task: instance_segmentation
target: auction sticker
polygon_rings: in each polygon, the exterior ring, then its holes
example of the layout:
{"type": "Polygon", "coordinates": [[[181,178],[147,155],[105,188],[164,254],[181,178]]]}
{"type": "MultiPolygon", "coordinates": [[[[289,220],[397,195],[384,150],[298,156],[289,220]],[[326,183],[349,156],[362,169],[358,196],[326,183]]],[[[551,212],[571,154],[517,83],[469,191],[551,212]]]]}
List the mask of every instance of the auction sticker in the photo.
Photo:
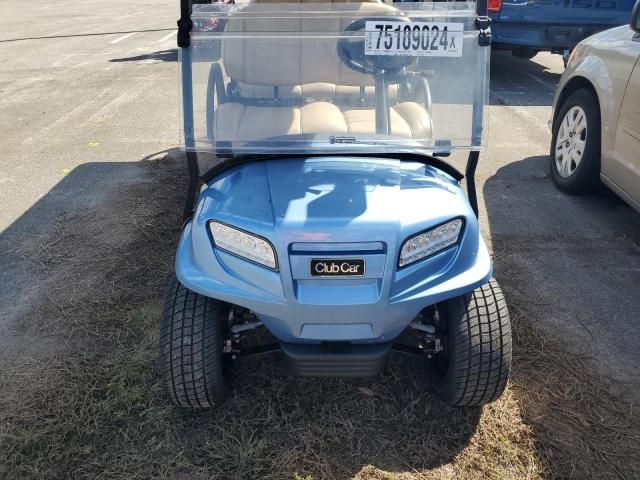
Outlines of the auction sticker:
{"type": "Polygon", "coordinates": [[[380,21],[367,21],[365,28],[365,55],[423,56],[433,56],[458,57],[462,56],[464,29],[464,23],[424,22],[380,21]]]}

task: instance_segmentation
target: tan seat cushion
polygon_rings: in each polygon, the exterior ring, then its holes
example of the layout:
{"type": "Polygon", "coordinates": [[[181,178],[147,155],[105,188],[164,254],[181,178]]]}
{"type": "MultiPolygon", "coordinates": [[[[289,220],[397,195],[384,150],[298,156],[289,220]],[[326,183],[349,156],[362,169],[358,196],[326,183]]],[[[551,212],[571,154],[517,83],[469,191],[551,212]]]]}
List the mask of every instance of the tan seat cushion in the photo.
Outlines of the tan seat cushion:
{"type": "MultiPolygon", "coordinates": [[[[338,85],[330,83],[317,82],[307,84],[291,86],[278,86],[278,95],[280,99],[291,99],[310,98],[316,100],[330,101],[346,103],[353,103],[359,100],[361,95],[359,86],[338,85]]],[[[238,82],[238,93],[240,97],[251,98],[271,99],[275,98],[274,86],[254,85],[238,82]]],[[[395,103],[398,97],[398,92],[399,88],[398,84],[392,84],[388,86],[389,103],[395,103]]],[[[370,101],[374,99],[375,94],[375,90],[373,86],[364,86],[364,100],[370,101]]]]}
{"type": "MultiPolygon", "coordinates": [[[[280,107],[250,106],[232,102],[219,105],[214,118],[214,137],[216,141],[242,142],[258,140],[287,135],[310,134],[376,134],[375,108],[356,108],[336,105],[331,103],[318,101],[301,106],[280,107]]],[[[432,129],[431,118],[422,105],[412,102],[403,102],[391,108],[391,134],[402,138],[413,139],[431,139],[432,129]]]]}

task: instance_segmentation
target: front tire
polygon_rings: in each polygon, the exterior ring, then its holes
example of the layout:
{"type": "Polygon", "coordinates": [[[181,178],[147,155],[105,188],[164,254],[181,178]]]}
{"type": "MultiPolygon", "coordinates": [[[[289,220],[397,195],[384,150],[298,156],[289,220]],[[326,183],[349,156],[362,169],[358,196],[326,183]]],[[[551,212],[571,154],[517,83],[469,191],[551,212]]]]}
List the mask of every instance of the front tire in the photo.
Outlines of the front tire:
{"type": "Polygon", "coordinates": [[[554,122],[550,156],[550,167],[552,179],[557,188],[569,194],[583,194],[593,191],[599,184],[601,145],[601,120],[599,107],[597,99],[589,89],[581,88],[572,93],[561,106],[554,122]]]}
{"type": "Polygon", "coordinates": [[[223,303],[187,290],[174,276],[165,296],[160,332],[160,360],[163,386],[173,404],[179,407],[192,408],[207,408],[223,403],[227,392],[224,380],[222,350],[223,346],[222,327],[226,319],[227,309],[223,303]]]}
{"type": "Polygon", "coordinates": [[[476,407],[493,401],[500,397],[507,384],[512,359],[512,343],[510,319],[505,300],[501,290],[495,279],[491,278],[489,282],[470,293],[447,301],[440,304],[436,327],[440,336],[444,337],[444,350],[429,360],[427,365],[430,381],[435,394],[448,405],[459,407],[476,407]]]}

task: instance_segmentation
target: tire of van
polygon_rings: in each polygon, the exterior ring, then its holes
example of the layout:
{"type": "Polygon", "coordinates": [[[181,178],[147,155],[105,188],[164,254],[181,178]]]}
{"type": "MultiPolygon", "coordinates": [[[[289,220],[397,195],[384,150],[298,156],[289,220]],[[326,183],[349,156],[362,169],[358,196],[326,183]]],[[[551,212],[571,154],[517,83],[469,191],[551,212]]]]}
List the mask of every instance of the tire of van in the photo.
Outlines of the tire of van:
{"type": "Polygon", "coordinates": [[[519,59],[529,60],[535,57],[539,52],[539,50],[534,49],[527,47],[516,47],[518,48],[513,48],[511,52],[513,56],[519,59]]]}
{"type": "Polygon", "coordinates": [[[224,303],[198,294],[181,285],[174,276],[165,295],[160,328],[160,363],[163,388],[173,404],[179,407],[197,409],[208,408],[222,403],[226,397],[227,393],[223,371],[223,340],[222,329],[228,309],[224,303]]]}
{"type": "Polygon", "coordinates": [[[550,168],[552,180],[558,189],[572,195],[577,195],[589,193],[597,189],[600,184],[601,130],[601,119],[598,101],[594,94],[589,89],[581,88],[572,93],[559,107],[552,129],[552,138],[550,150],[550,168]],[[580,161],[570,175],[562,174],[558,165],[558,149],[557,142],[560,131],[561,124],[569,112],[576,107],[581,109],[584,113],[586,118],[586,133],[585,144],[580,161]]]}
{"type": "Polygon", "coordinates": [[[457,407],[477,407],[494,401],[500,397],[506,387],[510,370],[512,355],[512,339],[509,312],[502,292],[496,280],[491,278],[489,282],[468,294],[448,300],[439,305],[436,330],[443,341],[443,351],[434,355],[427,363],[427,371],[433,392],[446,404],[457,407]]]}

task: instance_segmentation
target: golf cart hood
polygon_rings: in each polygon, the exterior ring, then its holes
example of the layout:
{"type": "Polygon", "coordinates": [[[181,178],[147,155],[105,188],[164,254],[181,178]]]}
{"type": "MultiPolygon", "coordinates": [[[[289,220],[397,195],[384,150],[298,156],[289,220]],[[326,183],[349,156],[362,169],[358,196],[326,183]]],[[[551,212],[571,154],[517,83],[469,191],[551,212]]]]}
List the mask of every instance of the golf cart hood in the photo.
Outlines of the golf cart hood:
{"type": "Polygon", "coordinates": [[[177,256],[177,274],[181,283],[196,292],[248,308],[254,311],[276,337],[285,342],[307,342],[330,340],[346,340],[360,342],[382,342],[394,339],[425,306],[465,293],[487,281],[492,271],[490,258],[478,231],[478,224],[464,193],[454,179],[434,168],[417,162],[371,158],[325,158],[283,159],[245,163],[223,171],[202,189],[194,218],[186,226],[177,256]],[[277,259],[277,269],[270,269],[216,248],[209,226],[213,220],[263,238],[273,246],[277,259]],[[427,258],[400,268],[398,256],[402,245],[408,238],[456,218],[464,220],[458,243],[427,258]],[[356,277],[317,277],[310,273],[311,260],[320,259],[363,259],[366,267],[363,275],[356,277]]]}
{"type": "MultiPolygon", "coordinates": [[[[451,177],[423,164],[397,160],[332,157],[261,161],[233,168],[216,178],[210,188],[216,193],[214,209],[218,220],[232,225],[242,221],[242,227],[250,231],[264,231],[270,238],[275,234],[278,242],[367,242],[374,239],[393,246],[408,234],[417,232],[430,226],[453,218],[466,208],[465,197],[458,198],[459,187],[451,177]],[[424,221],[426,208],[429,210],[429,223],[424,221]]],[[[205,201],[203,208],[209,208],[205,201]]]]}

